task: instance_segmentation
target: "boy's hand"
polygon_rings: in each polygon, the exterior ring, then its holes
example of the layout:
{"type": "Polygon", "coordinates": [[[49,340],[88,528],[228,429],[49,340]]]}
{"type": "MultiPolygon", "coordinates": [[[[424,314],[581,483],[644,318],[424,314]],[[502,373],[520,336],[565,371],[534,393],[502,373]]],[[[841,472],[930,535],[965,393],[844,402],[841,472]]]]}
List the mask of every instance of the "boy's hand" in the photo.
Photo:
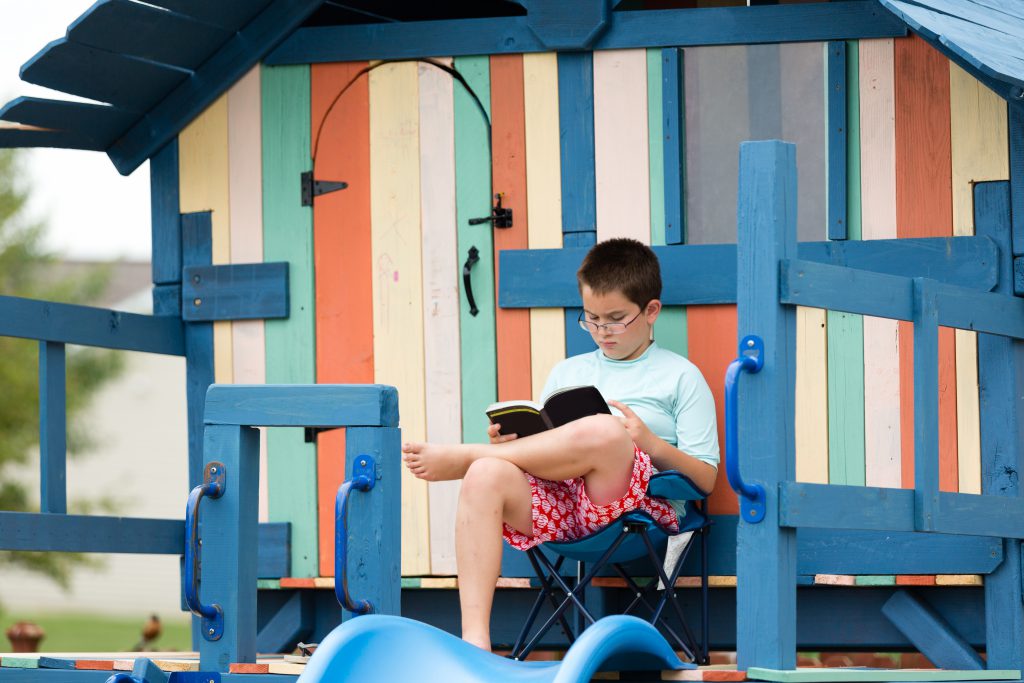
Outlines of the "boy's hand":
{"type": "Polygon", "coordinates": [[[496,444],[508,442],[517,438],[517,434],[501,435],[499,432],[501,425],[499,424],[489,424],[487,431],[491,444],[496,444]]]}
{"type": "Polygon", "coordinates": [[[639,418],[631,408],[620,402],[609,399],[608,404],[617,409],[622,413],[621,419],[635,445],[646,453],[650,454],[654,448],[653,443],[659,438],[653,434],[641,418],[639,418]]]}

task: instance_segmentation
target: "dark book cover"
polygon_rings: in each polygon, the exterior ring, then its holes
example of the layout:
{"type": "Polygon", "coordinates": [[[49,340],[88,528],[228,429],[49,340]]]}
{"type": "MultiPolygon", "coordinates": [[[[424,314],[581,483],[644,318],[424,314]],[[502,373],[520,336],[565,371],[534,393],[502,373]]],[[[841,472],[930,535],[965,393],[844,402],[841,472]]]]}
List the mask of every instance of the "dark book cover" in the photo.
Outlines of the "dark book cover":
{"type": "Polygon", "coordinates": [[[541,405],[532,401],[509,401],[492,404],[485,411],[490,421],[501,425],[501,434],[516,434],[520,437],[529,436],[573,421],[593,414],[612,414],[607,403],[596,387],[587,385],[566,388],[555,392],[541,405]]]}

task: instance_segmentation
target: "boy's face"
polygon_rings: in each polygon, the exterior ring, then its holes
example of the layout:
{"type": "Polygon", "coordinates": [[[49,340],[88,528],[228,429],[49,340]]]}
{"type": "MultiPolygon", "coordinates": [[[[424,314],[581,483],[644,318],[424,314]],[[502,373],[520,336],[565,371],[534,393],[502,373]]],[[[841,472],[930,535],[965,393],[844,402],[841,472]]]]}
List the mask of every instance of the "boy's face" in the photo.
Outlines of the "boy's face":
{"type": "Polygon", "coordinates": [[[661,307],[660,301],[652,300],[643,309],[619,291],[597,294],[593,292],[589,286],[583,285],[581,292],[585,321],[597,324],[618,323],[627,324],[623,334],[609,334],[606,327],[599,327],[596,331],[589,325],[591,335],[606,357],[615,360],[632,360],[642,355],[649,345],[652,329],[661,307]]]}

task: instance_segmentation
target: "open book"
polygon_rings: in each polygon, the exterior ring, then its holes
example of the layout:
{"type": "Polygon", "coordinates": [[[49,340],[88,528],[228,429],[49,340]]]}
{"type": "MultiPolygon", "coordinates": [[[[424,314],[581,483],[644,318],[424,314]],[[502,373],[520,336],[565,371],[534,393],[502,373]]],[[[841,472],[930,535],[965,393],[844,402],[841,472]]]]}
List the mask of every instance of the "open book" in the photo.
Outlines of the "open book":
{"type": "Polygon", "coordinates": [[[588,385],[565,388],[552,393],[542,405],[532,401],[522,400],[500,402],[488,406],[485,411],[491,423],[501,424],[501,434],[517,434],[519,438],[532,435],[567,423],[580,418],[596,414],[611,414],[610,409],[602,395],[596,387],[588,385]]]}

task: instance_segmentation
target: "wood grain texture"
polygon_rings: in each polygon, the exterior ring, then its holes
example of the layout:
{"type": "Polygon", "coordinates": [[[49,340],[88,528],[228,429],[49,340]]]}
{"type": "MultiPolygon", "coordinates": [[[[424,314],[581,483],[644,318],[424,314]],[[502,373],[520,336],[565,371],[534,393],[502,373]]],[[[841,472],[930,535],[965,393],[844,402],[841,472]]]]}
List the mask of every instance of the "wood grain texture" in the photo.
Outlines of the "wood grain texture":
{"type": "MultiPolygon", "coordinates": [[[[975,182],[1009,179],[1009,167],[1006,102],[961,68],[950,64],[950,92],[953,235],[974,235],[973,189],[975,182]]],[[[981,494],[980,424],[976,333],[964,330],[955,330],[956,361],[956,395],[958,426],[957,434],[959,485],[960,492],[981,494]]]]}
{"type": "MultiPolygon", "coordinates": [[[[891,39],[859,41],[860,138],[862,231],[862,239],[890,239],[896,236],[895,151],[893,43],[891,39]]],[[[864,409],[865,481],[868,486],[901,487],[898,327],[896,321],[866,316],[863,320],[864,334],[864,409]]]]}
{"type": "Polygon", "coordinates": [[[467,443],[482,443],[487,441],[484,408],[497,399],[497,365],[495,336],[494,271],[493,230],[483,226],[468,226],[468,219],[490,215],[492,205],[491,163],[487,129],[490,103],[490,71],[488,57],[455,58],[455,67],[473,89],[484,108],[486,118],[462,86],[456,86],[453,92],[455,127],[456,206],[458,237],[458,257],[460,285],[460,349],[462,380],[462,440],[467,443]],[[471,276],[472,289],[479,311],[476,317],[470,314],[466,293],[462,289],[461,267],[466,262],[471,246],[479,250],[479,262],[472,267],[471,276]]]}
{"type": "MultiPolygon", "coordinates": [[[[513,210],[513,228],[494,230],[495,280],[500,280],[498,252],[505,249],[523,249],[529,247],[526,134],[524,91],[523,57],[519,55],[491,56],[492,175],[495,192],[503,193],[503,205],[513,210]]],[[[530,313],[526,310],[496,308],[497,378],[498,401],[519,399],[532,395],[530,363],[530,313]]]]}
{"type": "MultiPolygon", "coordinates": [[[[311,210],[301,206],[298,176],[310,167],[310,76],[308,67],[265,67],[261,69],[264,261],[287,261],[289,265],[290,317],[284,320],[270,320],[265,322],[266,380],[270,383],[315,383],[315,321],[313,228],[311,210]]],[[[268,445],[269,521],[291,522],[291,571],[293,576],[310,577],[319,574],[316,448],[304,441],[302,429],[269,429],[266,436],[268,445]]]]}
{"type": "MultiPolygon", "coordinates": [[[[418,69],[415,63],[395,63],[378,68],[369,74],[370,133],[370,171],[374,320],[374,350],[375,382],[395,386],[399,393],[403,438],[407,440],[422,440],[426,437],[423,341],[423,298],[419,147],[418,69]]],[[[402,574],[426,574],[430,572],[429,531],[429,512],[426,483],[402,468],[402,574]]]]}
{"type": "MultiPolygon", "coordinates": [[[[528,201],[529,248],[560,248],[562,244],[562,226],[561,167],[559,133],[559,114],[557,57],[553,52],[523,55],[527,189],[528,201]]],[[[562,309],[531,309],[530,316],[532,397],[539,399],[545,382],[553,366],[565,358],[565,324],[562,309]]]]}
{"type": "MultiPolygon", "coordinates": [[[[896,189],[896,221],[898,237],[948,236],[952,234],[951,157],[950,145],[949,61],[920,38],[913,36],[894,40],[894,74],[896,189]]],[[[953,330],[944,327],[939,334],[939,433],[940,489],[946,491],[956,491],[958,487],[955,353],[953,330]]],[[[911,343],[900,343],[901,422],[901,476],[904,487],[913,487],[913,468],[913,349],[911,343]]],[[[913,326],[900,322],[900,339],[910,341],[913,326]]]]}
{"type": "Polygon", "coordinates": [[[708,509],[711,514],[738,514],[739,508],[736,496],[729,486],[725,476],[724,397],[724,378],[726,369],[737,354],[738,327],[735,306],[730,305],[690,306],[687,315],[689,349],[689,358],[701,371],[708,383],[715,400],[719,442],[722,447],[719,475],[708,501],[708,509]]]}
{"type": "MultiPolygon", "coordinates": [[[[212,211],[212,263],[216,265],[230,263],[229,155],[228,150],[228,98],[226,94],[216,100],[179,134],[180,212],[212,211]]],[[[218,383],[231,382],[233,373],[231,322],[215,322],[214,329],[215,378],[218,383]]]]}
{"type": "MultiPolygon", "coordinates": [[[[457,258],[455,181],[453,78],[436,67],[421,62],[418,66],[419,91],[422,246],[426,423],[426,439],[440,443],[458,443],[461,439],[461,366],[457,357],[453,358],[453,348],[459,338],[459,298],[458,277],[461,271],[457,258]]],[[[454,539],[455,517],[460,481],[428,482],[431,570],[432,574],[450,574],[456,572],[454,539]]]]}
{"type": "MultiPolygon", "coordinates": [[[[664,166],[665,148],[663,140],[665,124],[664,119],[662,51],[657,48],[647,49],[647,108],[648,120],[650,212],[650,245],[666,245],[665,170],[664,166]]],[[[655,324],[655,336],[659,345],[683,356],[687,356],[687,341],[686,308],[679,306],[663,307],[655,324]]],[[[672,114],[685,124],[685,112],[679,110],[685,106],[677,102],[672,114]]]]}
{"type": "MultiPolygon", "coordinates": [[[[228,91],[228,132],[230,240],[230,263],[258,263],[263,261],[261,104],[260,71],[258,66],[252,69],[228,91]]],[[[262,385],[266,377],[264,324],[262,320],[231,322],[233,382],[262,385]]],[[[267,466],[267,445],[264,433],[260,441],[259,520],[269,521],[267,466]]]]}
{"type": "Polygon", "coordinates": [[[631,237],[647,243],[650,239],[649,170],[649,150],[647,100],[647,63],[645,50],[595,50],[593,59],[594,79],[594,118],[597,239],[601,241],[614,237],[631,237]]]}
{"type": "Polygon", "coordinates": [[[795,417],[796,480],[811,483],[829,483],[829,421],[827,355],[826,310],[799,306],[796,310],[796,376],[795,417]]]}
{"type": "MultiPolygon", "coordinates": [[[[373,331],[370,230],[369,92],[368,79],[365,75],[352,82],[365,63],[313,64],[310,73],[311,102],[310,155],[315,153],[314,174],[319,180],[345,180],[349,185],[346,190],[323,195],[314,199],[313,216],[316,312],[316,378],[319,383],[373,383],[373,331]],[[328,117],[328,107],[342,89],[351,82],[351,86],[337,102],[328,117]]],[[[345,459],[346,443],[344,430],[333,430],[319,434],[317,445],[317,508],[319,532],[319,574],[330,577],[334,572],[334,508],[337,489],[346,477],[345,459]]]]}

